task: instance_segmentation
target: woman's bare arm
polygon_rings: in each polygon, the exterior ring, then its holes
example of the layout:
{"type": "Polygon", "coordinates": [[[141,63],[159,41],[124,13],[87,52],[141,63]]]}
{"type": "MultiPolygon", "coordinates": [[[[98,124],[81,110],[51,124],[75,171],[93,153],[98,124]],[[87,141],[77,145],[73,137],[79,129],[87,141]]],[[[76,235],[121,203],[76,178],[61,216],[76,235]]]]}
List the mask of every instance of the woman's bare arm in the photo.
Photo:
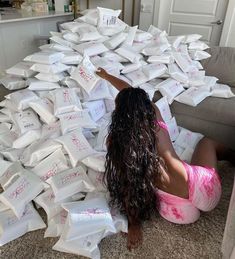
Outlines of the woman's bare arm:
{"type": "Polygon", "coordinates": [[[123,80],[120,79],[108,73],[103,69],[102,68],[98,68],[98,70],[96,72],[97,76],[98,75],[102,78],[110,82],[116,89],[120,91],[126,88],[132,87],[129,84],[123,80]]]}

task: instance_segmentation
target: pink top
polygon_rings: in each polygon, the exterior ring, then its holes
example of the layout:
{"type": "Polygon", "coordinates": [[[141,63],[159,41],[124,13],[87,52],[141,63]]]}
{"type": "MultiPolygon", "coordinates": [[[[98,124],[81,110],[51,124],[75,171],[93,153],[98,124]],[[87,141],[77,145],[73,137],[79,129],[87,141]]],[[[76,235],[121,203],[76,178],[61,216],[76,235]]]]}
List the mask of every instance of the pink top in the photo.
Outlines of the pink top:
{"type": "Polygon", "coordinates": [[[162,121],[156,120],[155,123],[157,125],[161,128],[167,131],[168,131],[168,128],[166,123],[162,121]]]}

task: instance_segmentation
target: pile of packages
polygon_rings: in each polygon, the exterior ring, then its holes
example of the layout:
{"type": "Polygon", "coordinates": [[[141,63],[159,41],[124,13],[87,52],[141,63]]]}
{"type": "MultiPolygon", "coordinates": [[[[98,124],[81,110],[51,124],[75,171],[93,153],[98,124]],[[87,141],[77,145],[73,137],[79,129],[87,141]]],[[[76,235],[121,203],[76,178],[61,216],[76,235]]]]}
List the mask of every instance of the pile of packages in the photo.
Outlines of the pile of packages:
{"type": "Polygon", "coordinates": [[[106,149],[105,143],[115,99],[118,92],[112,85],[98,76],[95,72],[100,66],[110,73],[126,81],[132,86],[144,89],[152,99],[155,91],[159,91],[164,96],[156,104],[169,128],[170,136],[176,151],[182,160],[190,162],[193,151],[202,135],[177,126],[176,119],[172,117],[169,105],[175,100],[190,105],[195,106],[209,96],[228,98],[234,96],[228,86],[217,84],[217,78],[206,76],[199,61],[210,56],[205,50],[209,47],[200,40],[201,36],[196,34],[184,36],[171,36],[151,25],[148,32],[138,30],[136,26],[130,27],[119,19],[120,11],[100,8],[83,11],[83,16],[72,22],[64,23],[61,32],[51,32],[51,43],[40,47],[41,51],[28,56],[22,61],[6,71],[8,75],[1,79],[1,83],[10,90],[17,90],[6,96],[1,103],[0,120],[0,183],[2,190],[0,197],[0,247],[28,232],[46,227],[33,204],[44,209],[47,215],[47,228],[44,237],[60,237],[53,249],[64,252],[76,254],[98,259],[100,255],[98,243],[105,237],[120,231],[127,232],[127,219],[117,211],[109,208],[107,190],[103,183],[103,177],[106,149]]]}

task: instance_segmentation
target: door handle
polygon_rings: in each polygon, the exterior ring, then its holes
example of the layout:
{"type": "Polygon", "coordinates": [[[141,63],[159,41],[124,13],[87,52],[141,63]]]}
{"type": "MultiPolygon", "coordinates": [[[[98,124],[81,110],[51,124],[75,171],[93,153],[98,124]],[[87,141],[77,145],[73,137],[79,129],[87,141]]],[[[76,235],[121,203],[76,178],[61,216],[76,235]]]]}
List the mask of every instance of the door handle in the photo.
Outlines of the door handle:
{"type": "Polygon", "coordinates": [[[211,22],[212,25],[221,25],[223,22],[223,20],[217,20],[219,21],[211,22]]]}

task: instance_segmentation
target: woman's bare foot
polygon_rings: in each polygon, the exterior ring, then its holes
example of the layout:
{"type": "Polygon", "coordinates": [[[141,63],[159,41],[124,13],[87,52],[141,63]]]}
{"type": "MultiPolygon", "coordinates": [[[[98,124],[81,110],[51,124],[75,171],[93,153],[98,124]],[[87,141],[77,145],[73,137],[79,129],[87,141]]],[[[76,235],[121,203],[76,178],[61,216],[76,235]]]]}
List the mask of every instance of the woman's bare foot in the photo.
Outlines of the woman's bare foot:
{"type": "Polygon", "coordinates": [[[136,248],[142,244],[143,240],[143,235],[141,227],[141,225],[130,225],[128,229],[127,246],[127,247],[131,252],[131,250],[136,248]]]}

